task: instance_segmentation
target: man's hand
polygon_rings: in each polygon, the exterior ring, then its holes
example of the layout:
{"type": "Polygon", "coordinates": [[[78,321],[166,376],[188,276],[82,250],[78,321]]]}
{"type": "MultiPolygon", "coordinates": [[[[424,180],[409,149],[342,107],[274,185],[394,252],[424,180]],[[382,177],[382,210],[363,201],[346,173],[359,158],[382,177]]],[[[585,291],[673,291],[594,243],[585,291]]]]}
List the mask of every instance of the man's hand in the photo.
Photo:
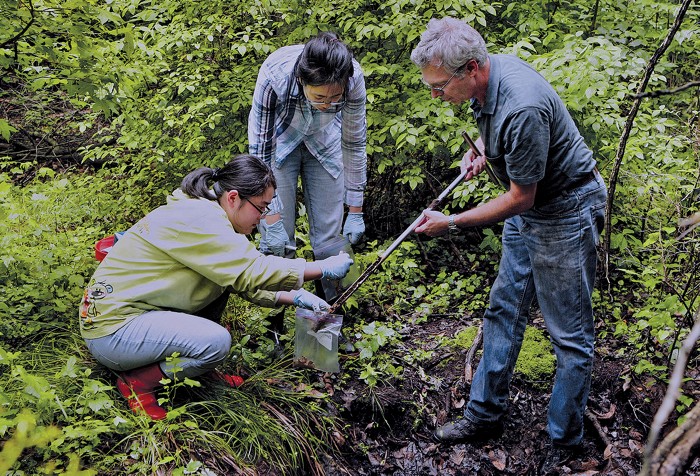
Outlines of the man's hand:
{"type": "MultiPolygon", "coordinates": [[[[486,159],[484,155],[477,156],[471,148],[463,157],[460,166],[461,172],[470,171],[465,177],[466,182],[483,171],[486,166],[486,159]]],[[[482,139],[478,138],[476,142],[476,146],[480,151],[484,151],[484,145],[482,139]]]]}
{"type": "Polygon", "coordinates": [[[423,213],[424,219],[419,226],[415,228],[415,233],[424,233],[431,237],[444,235],[448,230],[449,218],[442,213],[437,211],[426,209],[423,213]]]}
{"type": "Polygon", "coordinates": [[[465,176],[464,180],[467,181],[479,174],[486,168],[486,158],[483,156],[475,156],[472,151],[468,151],[463,158],[462,162],[460,165],[461,171],[469,170],[469,173],[465,176]]]}

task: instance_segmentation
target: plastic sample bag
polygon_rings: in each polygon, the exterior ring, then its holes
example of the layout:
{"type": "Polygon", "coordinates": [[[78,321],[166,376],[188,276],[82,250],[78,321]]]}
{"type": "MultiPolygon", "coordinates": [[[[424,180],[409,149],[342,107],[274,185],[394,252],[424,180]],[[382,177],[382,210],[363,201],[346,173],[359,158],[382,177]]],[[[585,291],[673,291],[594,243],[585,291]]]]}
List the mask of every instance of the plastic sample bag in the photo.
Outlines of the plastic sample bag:
{"type": "Polygon", "coordinates": [[[295,319],[295,348],[294,363],[299,366],[313,368],[324,371],[336,373],[340,371],[338,359],[338,339],[341,331],[343,316],[336,314],[330,314],[322,312],[315,312],[307,309],[297,308],[295,319]]]}

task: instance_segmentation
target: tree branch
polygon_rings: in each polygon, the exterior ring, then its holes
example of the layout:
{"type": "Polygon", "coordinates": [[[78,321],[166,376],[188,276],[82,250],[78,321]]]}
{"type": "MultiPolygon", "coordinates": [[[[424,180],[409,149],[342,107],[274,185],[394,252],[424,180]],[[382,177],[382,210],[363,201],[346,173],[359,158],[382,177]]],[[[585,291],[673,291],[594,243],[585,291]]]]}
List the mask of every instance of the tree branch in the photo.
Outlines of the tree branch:
{"type": "Polygon", "coordinates": [[[685,414],[685,419],[683,423],[666,436],[655,451],[651,464],[651,473],[657,476],[680,476],[686,474],[685,470],[692,461],[696,451],[700,448],[700,403],[697,403],[693,409],[685,414]]]}
{"type": "Polygon", "coordinates": [[[683,91],[692,87],[700,86],[700,80],[696,81],[692,81],[674,89],[668,90],[661,90],[642,93],[636,94],[631,97],[637,99],[647,98],[647,97],[651,98],[658,97],[664,95],[669,95],[677,93],[683,91]]]}
{"type": "Polygon", "coordinates": [[[474,339],[471,347],[466,356],[465,361],[465,367],[463,379],[465,384],[471,384],[473,376],[473,367],[472,365],[474,357],[477,351],[481,347],[483,340],[483,320],[478,328],[477,333],[474,339]]]}
{"type": "Polygon", "coordinates": [[[0,48],[3,48],[9,45],[14,43],[25,34],[32,24],[34,23],[35,19],[34,9],[33,5],[32,0],[27,0],[31,16],[30,20],[20,32],[12,38],[9,39],[0,44],[0,48]]]}

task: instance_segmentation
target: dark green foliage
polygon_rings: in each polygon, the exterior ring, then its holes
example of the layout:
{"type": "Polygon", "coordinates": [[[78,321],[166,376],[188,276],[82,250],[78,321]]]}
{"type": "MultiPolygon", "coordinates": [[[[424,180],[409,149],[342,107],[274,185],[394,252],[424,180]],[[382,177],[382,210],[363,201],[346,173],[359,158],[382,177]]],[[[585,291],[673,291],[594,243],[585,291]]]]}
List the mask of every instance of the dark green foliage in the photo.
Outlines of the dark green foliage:
{"type": "MultiPolygon", "coordinates": [[[[115,403],[110,375],[90,361],[75,334],[77,307],[84,285],[95,266],[92,247],[98,238],[128,227],[165,198],[187,172],[202,165],[220,165],[247,148],[247,117],[259,65],[276,47],[305,41],[320,30],[334,30],[353,48],[367,80],[369,180],[365,205],[369,241],[355,252],[367,266],[458,173],[457,163],[466,150],[460,132],[477,133],[468,107],[456,108],[432,99],[409,55],[430,17],[450,15],[466,19],[485,35],[491,51],[517,54],[537,68],[561,94],[607,177],[627,114],[647,63],[675,18],[679,2],[538,0],[519,2],[389,0],[385,1],[192,1],[0,0],[0,295],[0,439],[7,440],[28,417],[41,430],[57,425],[62,435],[52,442],[22,439],[32,453],[16,466],[29,474],[53,460],[59,473],[77,467],[72,454],[104,473],[151,472],[158,466],[194,474],[209,454],[229,453],[241,468],[269,459],[279,472],[300,463],[311,469],[319,462],[300,453],[325,446],[330,435],[306,430],[324,420],[326,408],[289,401],[284,391],[257,383],[250,394],[222,397],[228,403],[244,406],[263,428],[281,407],[304,417],[266,436],[257,448],[231,423],[211,416],[222,411],[215,403],[191,404],[182,418],[151,430],[115,403]],[[43,336],[66,337],[53,347],[61,368],[43,354],[48,345],[43,336]],[[142,450],[161,438],[172,443],[164,457],[142,450]],[[308,446],[294,447],[283,431],[299,431],[309,437],[308,446]],[[223,425],[241,441],[219,439],[216,430],[223,425]],[[253,403],[272,400],[280,404],[260,413],[253,403]],[[209,452],[191,447],[188,439],[201,438],[209,452]],[[232,452],[233,443],[251,444],[240,453],[232,452]],[[279,449],[298,451],[286,460],[279,449]]],[[[609,276],[601,276],[601,290],[596,296],[601,336],[615,334],[621,347],[606,351],[630,359],[631,371],[664,377],[698,305],[697,234],[678,242],[677,220],[698,210],[698,89],[643,100],[630,137],[614,202],[609,276]]],[[[499,225],[445,239],[410,238],[348,303],[348,330],[363,356],[347,364],[343,378],[359,378],[375,390],[402,379],[402,361],[421,364],[431,352],[405,352],[401,326],[425,322],[435,315],[478,318],[486,306],[499,255],[499,225]]],[[[700,9],[694,4],[648,86],[654,90],[675,88],[698,78],[700,9]]],[[[237,301],[231,303],[235,338],[232,365],[261,371],[270,365],[261,313],[237,301]]],[[[457,211],[480,204],[501,191],[480,177],[458,187],[446,209],[457,211]]],[[[176,391],[208,401],[209,397],[182,385],[176,391]]],[[[230,418],[247,417],[228,408],[230,418]]]]}
{"type": "Polygon", "coordinates": [[[79,177],[72,181],[54,178],[54,171],[40,168],[38,176],[48,179],[47,183],[37,181],[23,190],[13,188],[5,176],[0,175],[0,203],[2,207],[0,226],[0,292],[3,298],[0,308],[0,340],[10,342],[17,348],[57,330],[74,329],[77,324],[76,304],[80,299],[83,285],[96,265],[89,245],[104,235],[107,226],[98,211],[108,211],[113,205],[108,202],[109,197],[94,190],[90,195],[84,192],[92,187],[92,177],[79,177]]]}

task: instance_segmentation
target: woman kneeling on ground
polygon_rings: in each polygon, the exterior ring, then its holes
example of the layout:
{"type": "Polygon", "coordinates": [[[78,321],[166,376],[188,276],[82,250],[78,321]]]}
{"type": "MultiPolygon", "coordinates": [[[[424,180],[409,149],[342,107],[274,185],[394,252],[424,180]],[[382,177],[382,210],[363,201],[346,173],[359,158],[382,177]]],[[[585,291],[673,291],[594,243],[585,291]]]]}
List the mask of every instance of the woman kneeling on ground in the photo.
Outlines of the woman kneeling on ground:
{"type": "Polygon", "coordinates": [[[226,359],[231,346],[231,334],[218,323],[230,293],[234,292],[259,305],[269,307],[288,304],[321,311],[330,308],[326,302],[301,288],[305,281],[322,278],[342,279],[353,262],[345,253],[315,262],[262,255],[246,236],[252,232],[266,213],[275,193],[276,183],[271,169],[262,160],[250,155],[239,155],[221,169],[200,168],[187,175],[178,190],[168,197],[167,203],[148,214],[125,233],[97,268],[84,295],[80,311],[80,329],[89,350],[98,362],[118,372],[117,387],[135,413],[144,412],[154,420],[166,418],[166,411],[158,405],[155,392],[163,378],[195,377],[207,373],[235,387],[243,383],[242,377],[220,373],[214,369],[226,359]],[[178,352],[177,368],[165,359],[178,352]]]}

